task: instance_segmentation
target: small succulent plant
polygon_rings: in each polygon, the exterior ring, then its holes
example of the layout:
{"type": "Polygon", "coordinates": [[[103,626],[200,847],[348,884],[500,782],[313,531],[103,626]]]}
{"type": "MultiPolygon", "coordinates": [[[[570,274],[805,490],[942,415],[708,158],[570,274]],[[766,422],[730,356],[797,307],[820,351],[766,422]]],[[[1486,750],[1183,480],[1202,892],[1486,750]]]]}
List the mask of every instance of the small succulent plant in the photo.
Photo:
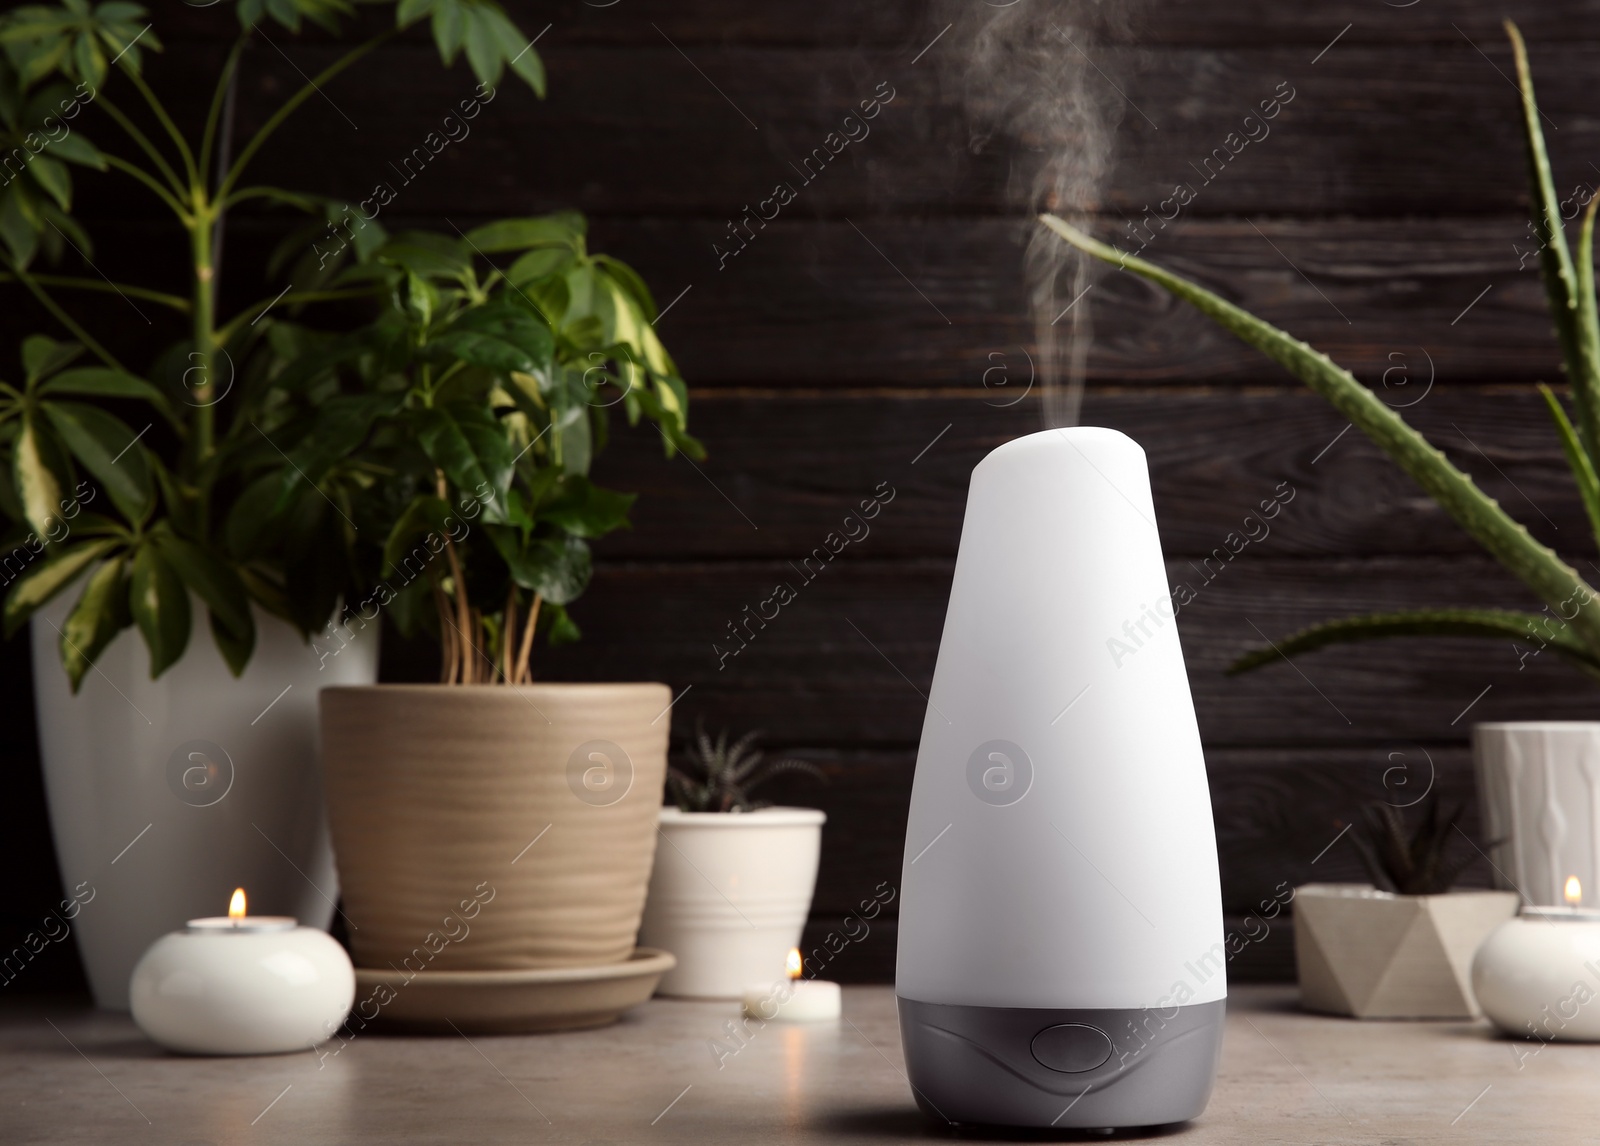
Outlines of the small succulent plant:
{"type": "Polygon", "coordinates": [[[753,801],[750,794],[756,788],[785,773],[805,773],[825,782],[826,776],[816,765],[795,758],[767,762],[756,744],[762,734],[758,731],[749,732],[731,744],[725,728],[714,741],[697,720],[695,739],[685,753],[684,767],[669,766],[666,784],[668,794],[681,810],[688,812],[743,812],[769,806],[769,801],[753,801]]]}
{"type": "Polygon", "coordinates": [[[1441,803],[1436,793],[1423,808],[1421,822],[1408,835],[1403,814],[1394,806],[1378,800],[1363,807],[1362,820],[1350,833],[1351,843],[1355,846],[1374,885],[1381,890],[1404,895],[1431,895],[1446,892],[1479,855],[1476,851],[1453,857],[1448,856],[1451,834],[1456,828],[1464,808],[1459,803],[1441,817],[1441,803]]]}

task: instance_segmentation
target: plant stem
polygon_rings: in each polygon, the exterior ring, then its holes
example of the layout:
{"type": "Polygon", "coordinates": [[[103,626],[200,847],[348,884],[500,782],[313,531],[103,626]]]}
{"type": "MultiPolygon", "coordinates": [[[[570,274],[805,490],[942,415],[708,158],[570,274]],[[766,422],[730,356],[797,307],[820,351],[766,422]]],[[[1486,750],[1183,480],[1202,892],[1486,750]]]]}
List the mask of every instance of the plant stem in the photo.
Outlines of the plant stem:
{"type": "MultiPolygon", "coordinates": [[[[471,620],[466,594],[466,585],[453,540],[447,532],[445,539],[445,550],[451,570],[461,647],[458,651],[458,660],[461,666],[461,683],[471,683],[474,665],[470,658],[471,632],[471,620]]],[[[443,471],[436,471],[437,494],[443,500],[447,500],[448,486],[443,471]]],[[[441,619],[448,621],[448,616],[441,611],[441,619]]]]}
{"type": "Polygon", "coordinates": [[[10,273],[32,293],[39,302],[81,343],[110,367],[118,371],[127,372],[124,366],[57,304],[34,278],[13,264],[10,273]]]}
{"type": "Polygon", "coordinates": [[[517,586],[514,581],[509,586],[503,617],[501,637],[501,673],[506,684],[514,684],[513,644],[515,635],[518,604],[517,586]]]}
{"type": "Polygon", "coordinates": [[[155,193],[179,218],[186,227],[189,220],[188,213],[181,202],[157,180],[135,164],[109,153],[103,153],[109,166],[138,180],[155,193]]]}
{"type": "Polygon", "coordinates": [[[274,298],[261,299],[242,310],[217,331],[217,344],[224,347],[238,331],[239,325],[253,314],[252,323],[261,316],[261,309],[277,302],[293,304],[302,302],[333,301],[369,297],[384,290],[381,285],[368,288],[337,290],[290,292],[274,298]]]}
{"type": "Polygon", "coordinates": [[[543,596],[535,592],[527,620],[518,655],[515,674],[512,683],[520,684],[531,683],[531,673],[529,665],[530,656],[534,641],[543,596]]]}
{"type": "Polygon", "coordinates": [[[211,166],[211,158],[223,106],[243,50],[247,42],[247,35],[242,34],[235,42],[230,51],[215,88],[203,131],[198,166],[202,172],[211,166]]]}
{"type": "MultiPolygon", "coordinates": [[[[41,285],[104,292],[114,292],[144,299],[164,305],[183,313],[190,311],[190,302],[178,296],[128,284],[66,276],[48,275],[33,275],[33,280],[41,285]]],[[[0,272],[0,281],[21,281],[18,277],[6,272],[0,272]]]]}
{"type": "Polygon", "coordinates": [[[201,188],[203,181],[188,143],[173,121],[163,105],[144,81],[141,74],[125,62],[123,69],[174,143],[188,175],[190,188],[196,190],[201,188]]]}
{"type": "Polygon", "coordinates": [[[434,577],[432,585],[436,609],[439,621],[441,662],[440,679],[443,684],[455,684],[458,665],[454,627],[451,617],[451,606],[438,579],[434,577]]]}
{"type": "Polygon", "coordinates": [[[320,90],[321,86],[378,46],[396,34],[399,29],[390,29],[346,53],[296,92],[262,125],[242,151],[218,189],[216,199],[226,199],[235,184],[258,150],[294,111],[312,94],[320,90]]]}
{"type": "Polygon", "coordinates": [[[101,95],[96,102],[148,156],[163,176],[167,179],[170,190],[177,195],[185,195],[188,190],[159,151],[130,118],[108,99],[101,95]]]}
{"type": "Polygon", "coordinates": [[[192,329],[195,355],[202,383],[194,392],[195,417],[194,460],[203,465],[213,450],[214,401],[216,357],[219,347],[214,326],[215,293],[213,284],[214,270],[212,262],[212,219],[209,210],[202,209],[192,218],[188,228],[192,253],[194,276],[192,309],[193,315],[192,329]]]}

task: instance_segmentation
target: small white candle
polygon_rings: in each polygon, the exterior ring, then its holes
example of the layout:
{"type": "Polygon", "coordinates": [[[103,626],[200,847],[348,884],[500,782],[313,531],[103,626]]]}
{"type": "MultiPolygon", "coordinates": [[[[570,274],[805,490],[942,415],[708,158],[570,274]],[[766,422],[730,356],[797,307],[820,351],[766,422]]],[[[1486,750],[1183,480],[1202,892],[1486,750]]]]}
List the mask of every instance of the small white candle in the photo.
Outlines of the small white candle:
{"type": "Polygon", "coordinates": [[[189,1054],[265,1054],[304,1050],[327,1039],[342,1025],[354,1000],[356,978],[345,950],[322,930],[299,926],[293,917],[247,916],[242,891],[236,891],[229,916],[189,920],[185,929],[159,938],[139,961],[130,980],[130,1005],[136,1023],[149,1038],[167,1049],[189,1054]]]}
{"type": "Polygon", "coordinates": [[[1600,911],[1581,907],[1582,889],[1576,875],[1568,878],[1565,894],[1569,906],[1529,905],[1490,934],[1476,952],[1470,973],[1474,995],[1485,1015],[1506,1034],[1543,1043],[1551,1041],[1600,1041],[1600,911]]]}
{"type": "Polygon", "coordinates": [[[802,967],[799,949],[792,949],[788,958],[790,978],[746,987],[742,994],[743,1014],[762,1021],[809,1022],[838,1019],[842,1011],[842,995],[840,985],[833,982],[798,978],[802,967]]]}

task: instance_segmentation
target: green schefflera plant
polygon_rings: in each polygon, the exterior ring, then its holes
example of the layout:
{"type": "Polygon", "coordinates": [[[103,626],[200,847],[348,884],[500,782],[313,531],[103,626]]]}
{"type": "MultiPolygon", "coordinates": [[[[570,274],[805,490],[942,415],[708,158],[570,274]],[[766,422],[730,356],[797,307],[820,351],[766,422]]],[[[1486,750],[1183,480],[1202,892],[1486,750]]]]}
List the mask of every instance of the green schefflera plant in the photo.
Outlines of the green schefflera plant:
{"type": "Polygon", "coordinates": [[[670,765],[667,774],[667,795],[684,812],[747,812],[770,806],[770,802],[752,800],[751,794],[754,789],[784,774],[806,774],[826,783],[826,775],[814,764],[796,759],[768,761],[756,745],[761,735],[759,731],[750,732],[730,744],[728,730],[723,730],[714,741],[697,720],[695,741],[686,749],[683,766],[670,765]]]}
{"type": "Polygon", "coordinates": [[[228,97],[247,49],[270,21],[295,34],[308,22],[334,33],[356,10],[348,0],[231,0],[241,28],[193,134],[182,131],[143,74],[161,43],[144,7],[119,0],[19,6],[0,16],[0,279],[28,292],[60,325],[68,338],[30,337],[21,346],[21,373],[0,376],[0,556],[8,636],[57,595],[82,585],[60,631],[61,656],[74,689],[117,633],[137,625],[157,676],[182,655],[191,636],[191,594],[203,603],[219,650],[237,675],[255,647],[254,606],[293,623],[305,636],[325,630],[336,608],[393,603],[403,628],[433,616],[446,643],[446,680],[527,679],[527,649],[538,627],[557,640],[576,634],[563,609],[588,579],[587,541],[623,524],[630,498],[592,487],[587,466],[604,439],[606,404],[654,421],[669,451],[701,452],[686,432],[686,388],[651,327],[656,309],[641,279],[623,263],[586,250],[582,218],[571,213],[447,234],[387,235],[374,209],[243,179],[264,145],[310,97],[398,32],[426,21],[445,66],[464,56],[479,84],[468,117],[508,71],[542,96],[544,68],[530,41],[492,0],[398,0],[390,28],[352,47],[294,91],[239,148],[227,146],[228,97]],[[89,234],[73,219],[71,165],[125,179],[169,210],[190,271],[186,282],[124,282],[42,271],[40,262],[93,258],[89,234]],[[306,218],[267,264],[261,299],[227,315],[219,307],[219,236],[239,211],[296,211],[306,218]],[[66,291],[99,292],[106,306],[136,305],[172,342],[148,369],[133,369],[91,333],[82,307],[59,301],[66,291]],[[338,334],[308,321],[308,306],[340,305],[338,334]]]}
{"type": "MultiPolygon", "coordinates": [[[[1147,279],[1188,303],[1226,330],[1278,362],[1323,397],[1388,454],[1483,547],[1549,607],[1546,614],[1484,608],[1452,608],[1356,616],[1315,625],[1241,657],[1229,671],[1239,672],[1335,643],[1401,636],[1507,637],[1525,644],[1551,648],[1590,675],[1600,679],[1600,598],[1572,566],[1534,537],[1388,405],[1325,355],[1193,282],[1103,243],[1048,213],[1041,221],[1074,248],[1147,279]]],[[[1516,26],[1506,23],[1516,65],[1531,182],[1532,223],[1540,244],[1541,269],[1575,410],[1575,423],[1548,386],[1540,386],[1593,529],[1600,538],[1600,323],[1597,317],[1593,245],[1598,197],[1590,202],[1581,224],[1576,259],[1568,246],[1541,127],[1525,45],[1516,26]]]]}
{"type": "Polygon", "coordinates": [[[1408,832],[1404,816],[1397,807],[1380,801],[1363,806],[1361,822],[1350,832],[1350,839],[1375,887],[1380,890],[1402,895],[1432,895],[1446,893],[1481,853],[1469,850],[1452,857],[1450,853],[1454,833],[1464,810],[1459,804],[1446,813],[1441,811],[1441,801],[1436,794],[1425,803],[1419,823],[1408,832]]]}
{"type": "Polygon", "coordinates": [[[583,216],[563,212],[543,217],[499,221],[458,236],[399,234],[332,281],[335,288],[376,286],[385,302],[371,323],[340,337],[297,331],[301,344],[270,382],[281,398],[272,440],[285,451],[277,459],[256,451],[269,468],[244,491],[228,520],[229,542],[242,553],[282,549],[297,532],[295,499],[308,483],[349,516],[330,547],[311,554],[304,623],[329,616],[342,592],[347,610],[362,617],[386,607],[404,634],[428,630],[440,639],[442,683],[527,683],[535,637],[542,631],[556,644],[579,635],[565,607],[585,589],[591,575],[590,541],[625,526],[634,495],[601,489],[587,475],[607,436],[611,407],[620,406],[630,424],[652,423],[667,453],[704,457],[704,449],[687,432],[687,388],[652,326],[657,312],[648,287],[625,263],[587,251],[583,216]]]}

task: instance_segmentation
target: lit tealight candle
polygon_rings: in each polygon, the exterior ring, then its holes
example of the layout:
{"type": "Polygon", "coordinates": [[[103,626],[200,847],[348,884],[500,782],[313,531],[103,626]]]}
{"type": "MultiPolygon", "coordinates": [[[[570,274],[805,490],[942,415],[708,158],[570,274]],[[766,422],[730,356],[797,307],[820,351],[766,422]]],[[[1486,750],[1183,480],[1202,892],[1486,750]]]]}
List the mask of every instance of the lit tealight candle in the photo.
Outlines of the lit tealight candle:
{"type": "Polygon", "coordinates": [[[1529,905],[1492,932],[1475,953],[1471,973],[1473,992],[1486,1017],[1507,1034],[1546,1041],[1600,1041],[1600,910],[1582,907],[1582,888],[1577,876],[1569,876],[1564,889],[1565,906],[1529,905]]]}
{"type": "Polygon", "coordinates": [[[184,931],[168,933],[151,946],[134,969],[129,988],[134,1021],[149,1038],[169,1050],[192,1054],[263,1054],[305,1050],[329,1038],[343,1023],[355,998],[355,976],[345,950],[322,930],[299,926],[293,917],[247,915],[244,890],[233,893],[228,916],[190,919],[184,931]]]}
{"type": "Polygon", "coordinates": [[[746,987],[742,995],[743,1011],[747,1016],[764,1021],[773,1020],[793,1022],[819,1021],[839,1018],[842,1010],[842,996],[839,984],[827,981],[801,979],[803,965],[799,949],[791,949],[787,961],[788,979],[746,987]]]}

